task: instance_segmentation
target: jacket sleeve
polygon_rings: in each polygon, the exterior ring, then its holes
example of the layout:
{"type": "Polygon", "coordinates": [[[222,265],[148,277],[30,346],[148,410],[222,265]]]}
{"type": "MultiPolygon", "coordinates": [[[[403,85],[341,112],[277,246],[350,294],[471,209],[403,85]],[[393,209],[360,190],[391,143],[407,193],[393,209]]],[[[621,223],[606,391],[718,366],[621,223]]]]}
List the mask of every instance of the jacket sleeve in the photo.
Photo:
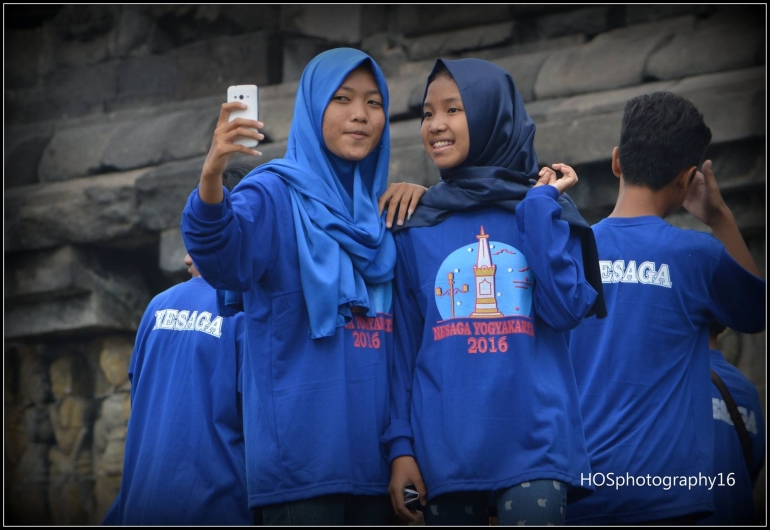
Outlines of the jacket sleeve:
{"type": "Polygon", "coordinates": [[[416,263],[409,240],[403,241],[409,237],[402,232],[395,237],[397,253],[394,284],[394,345],[390,366],[390,384],[391,394],[390,425],[381,439],[389,462],[400,456],[414,456],[413,445],[413,434],[410,419],[413,377],[418,350],[420,350],[424,327],[424,318],[418,307],[416,291],[419,287],[413,278],[411,269],[416,263]]]}
{"type": "Polygon", "coordinates": [[[515,214],[523,245],[522,250],[532,271],[536,281],[533,297],[536,315],[556,331],[567,331],[578,325],[591,308],[598,295],[586,280],[582,260],[580,236],[570,231],[569,224],[561,219],[562,208],[557,202],[559,192],[552,186],[545,185],[531,189],[524,200],[517,206],[515,214]]]}
{"type": "Polygon", "coordinates": [[[756,333],[763,330],[766,324],[766,306],[765,302],[766,288],[766,281],[759,277],[755,276],[745,269],[728,254],[722,246],[720,258],[709,285],[709,307],[714,319],[728,327],[742,333],[756,333]]]}
{"type": "Polygon", "coordinates": [[[200,198],[197,188],[191,194],[182,215],[181,229],[186,249],[202,277],[215,289],[246,292],[258,281],[273,261],[277,251],[274,239],[275,225],[275,206],[266,188],[256,179],[243,180],[232,194],[224,188],[224,201],[219,204],[207,204],[200,198]]]}

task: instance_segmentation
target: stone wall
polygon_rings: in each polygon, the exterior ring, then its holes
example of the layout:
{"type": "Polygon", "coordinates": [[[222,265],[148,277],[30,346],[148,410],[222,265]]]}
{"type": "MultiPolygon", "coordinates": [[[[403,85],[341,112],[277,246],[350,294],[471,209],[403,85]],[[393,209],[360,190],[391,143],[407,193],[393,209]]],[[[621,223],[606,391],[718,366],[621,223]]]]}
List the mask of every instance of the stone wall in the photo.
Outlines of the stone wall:
{"type": "MultiPolygon", "coordinates": [[[[425,80],[436,57],[481,57],[495,62],[512,74],[538,128],[535,144],[542,164],[563,161],[575,166],[581,182],[570,192],[588,221],[597,222],[611,211],[618,189],[608,161],[618,136],[623,106],[628,97],[657,90],[671,90],[694,100],[715,135],[709,154],[724,194],[763,272],[766,260],[766,107],[765,6],[683,5],[454,5],[439,12],[429,5],[125,5],[4,6],[6,35],[5,58],[5,490],[6,522],[13,524],[99,524],[119,488],[129,404],[127,369],[137,324],[151,297],[187,277],[178,225],[184,201],[196,183],[227,86],[252,82],[260,86],[260,117],[266,124],[262,158],[243,160],[256,165],[284,155],[297,84],[304,65],[319,52],[338,46],[354,46],[374,56],[389,78],[392,140],[391,180],[434,184],[439,179],[419,140],[419,113],[425,80]]],[[[766,395],[765,333],[749,336],[728,332],[720,339],[723,351],[766,395]]],[[[675,225],[708,230],[682,210],[669,219],[675,225]]],[[[758,489],[759,509],[764,513],[764,485],[758,489]]]]}

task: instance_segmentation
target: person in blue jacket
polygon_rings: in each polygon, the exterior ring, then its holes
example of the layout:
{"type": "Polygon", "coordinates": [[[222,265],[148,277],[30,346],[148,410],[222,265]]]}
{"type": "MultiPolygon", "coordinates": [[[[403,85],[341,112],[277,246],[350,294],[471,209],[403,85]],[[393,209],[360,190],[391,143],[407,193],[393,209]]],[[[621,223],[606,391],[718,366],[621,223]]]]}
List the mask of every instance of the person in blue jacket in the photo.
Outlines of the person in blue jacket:
{"type": "Polygon", "coordinates": [[[750,446],[750,458],[748,462],[744,455],[744,448],[723,396],[715,384],[711,383],[711,399],[714,430],[714,475],[717,479],[713,488],[714,515],[698,521],[697,525],[748,525],[759,524],[755,511],[753,490],[765,461],[765,445],[766,437],[765,424],[757,387],[736,367],[728,362],[718,348],[717,338],[727,328],[716,321],[709,324],[709,344],[711,369],[720,377],[736,405],[745,427],[750,446]]]}
{"type": "MultiPolygon", "coordinates": [[[[140,323],[129,367],[131,410],[126,439],[121,489],[102,524],[108,525],[251,525],[255,518],[247,502],[243,424],[240,374],[243,355],[244,314],[225,317],[218,311],[216,291],[203,280],[188,253],[184,261],[192,278],[157,295],[148,306],[140,323]]],[[[251,168],[243,165],[229,165],[222,176],[225,183],[231,190],[251,168]]]]}
{"type": "Polygon", "coordinates": [[[612,214],[594,226],[608,314],[606,320],[586,319],[570,334],[570,353],[574,363],[592,475],[585,479],[597,489],[593,495],[570,506],[566,522],[573,524],[691,524],[713,511],[714,426],[712,417],[708,347],[708,324],[714,319],[742,333],[757,333],[766,326],[765,283],[740,233],[734,217],[723,200],[709,160],[703,160],[712,135],[696,106],[674,93],[658,92],[631,98],[624,107],[619,146],[612,150],[612,171],[619,179],[619,194],[612,214]],[[663,220],[682,206],[714,233],[676,228],[663,220]]]}
{"type": "Polygon", "coordinates": [[[479,59],[439,60],[429,77],[424,98],[421,134],[425,149],[440,171],[442,181],[428,190],[414,214],[395,235],[397,256],[394,309],[395,343],[390,426],[383,439],[392,468],[390,493],[395,511],[405,519],[416,522],[420,515],[404,502],[404,488],[412,484],[419,493],[426,525],[487,524],[491,495],[501,525],[563,524],[567,501],[591,493],[580,481],[590,471],[572,366],[568,353],[567,333],[589,313],[604,313],[592,232],[568,196],[560,194],[578,181],[570,166],[554,164],[561,178],[550,168],[539,169],[533,144],[535,127],[509,74],[494,64],[479,59]]]}
{"type": "Polygon", "coordinates": [[[390,523],[393,514],[387,492],[390,471],[379,442],[389,422],[389,356],[392,349],[392,280],[396,254],[392,236],[379,209],[378,199],[386,189],[389,160],[388,93],[384,75],[373,59],[359,50],[340,48],[322,53],[309,63],[300,79],[286,156],[255,168],[231,193],[223,188],[219,169],[236,151],[254,155],[258,152],[232,142],[242,135],[262,140],[261,122],[226,119],[239,103],[224,104],[198,188],[190,196],[181,221],[185,244],[204,278],[220,291],[224,306],[241,304],[246,314],[243,396],[249,507],[263,507],[264,524],[337,525],[390,523]]]}

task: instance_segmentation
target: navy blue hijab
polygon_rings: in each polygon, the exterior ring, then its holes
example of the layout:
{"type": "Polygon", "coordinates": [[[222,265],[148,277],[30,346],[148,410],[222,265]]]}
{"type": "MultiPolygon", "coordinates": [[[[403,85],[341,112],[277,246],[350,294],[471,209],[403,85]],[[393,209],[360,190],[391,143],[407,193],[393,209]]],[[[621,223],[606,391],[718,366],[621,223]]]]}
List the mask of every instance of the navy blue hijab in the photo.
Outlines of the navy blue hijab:
{"type": "MultiPolygon", "coordinates": [[[[350,48],[338,48],[321,53],[306,66],[299,83],[286,156],[255,168],[246,178],[257,178],[260,173],[269,172],[285,180],[290,192],[299,256],[299,270],[304,297],[310,320],[310,338],[333,336],[337,329],[352,319],[352,306],[365,308],[369,317],[388,310],[395,259],[395,245],[378,208],[378,199],[387,186],[390,146],[389,126],[387,120],[389,99],[385,76],[373,59],[363,52],[350,48]],[[357,162],[343,160],[332,153],[325,145],[322,128],[324,113],[334,94],[350,73],[362,66],[369,67],[382,96],[386,121],[380,142],[366,158],[357,162]]],[[[231,309],[238,308],[241,293],[226,292],[220,295],[231,309]]]]}
{"type": "MultiPolygon", "coordinates": [[[[437,225],[456,212],[470,210],[493,204],[514,211],[538,178],[539,167],[534,145],[535,125],[526,111],[523,100],[516,88],[514,79],[503,69],[485,60],[470,58],[455,60],[438,59],[429,78],[433,77],[442,64],[447,69],[459,88],[468,124],[470,143],[468,156],[460,165],[440,171],[441,181],[426,192],[411,218],[402,225],[393,228],[394,233],[404,229],[437,225]]],[[[600,318],[606,316],[595,238],[592,231],[569,196],[565,192],[557,199],[562,209],[562,217],[581,238],[586,279],[599,295],[587,316],[595,314],[600,318]]],[[[430,82],[425,87],[424,101],[430,82]]]]}

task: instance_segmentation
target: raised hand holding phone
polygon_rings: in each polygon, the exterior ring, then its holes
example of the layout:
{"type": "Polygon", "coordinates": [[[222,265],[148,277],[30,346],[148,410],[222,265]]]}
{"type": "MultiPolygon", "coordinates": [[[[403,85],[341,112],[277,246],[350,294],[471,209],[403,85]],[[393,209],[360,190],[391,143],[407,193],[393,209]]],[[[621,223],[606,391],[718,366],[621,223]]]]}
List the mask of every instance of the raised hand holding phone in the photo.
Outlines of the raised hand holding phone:
{"type": "Polygon", "coordinates": [[[201,199],[207,204],[218,204],[222,202],[224,196],[222,185],[222,175],[231,158],[237,153],[242,153],[254,156],[263,154],[253,148],[265,136],[257,130],[265,125],[256,119],[257,111],[256,85],[250,85],[255,88],[252,95],[238,89],[239,85],[228,88],[228,98],[233,88],[233,100],[225,102],[221,105],[219,118],[214,132],[211,146],[203,166],[198,192],[201,199]],[[247,112],[250,117],[238,117],[238,113],[247,112]],[[254,101],[253,106],[240,100],[242,94],[245,101],[254,101]]]}
{"type": "MultiPolygon", "coordinates": [[[[258,87],[255,85],[236,85],[228,87],[227,98],[227,103],[237,102],[245,104],[246,108],[239,110],[235,110],[231,112],[227,122],[231,122],[237,118],[241,118],[258,121],[258,87]]],[[[233,142],[247,147],[254,147],[258,145],[258,140],[250,137],[243,137],[233,142]]],[[[256,129],[252,129],[256,132],[256,129]]]]}

